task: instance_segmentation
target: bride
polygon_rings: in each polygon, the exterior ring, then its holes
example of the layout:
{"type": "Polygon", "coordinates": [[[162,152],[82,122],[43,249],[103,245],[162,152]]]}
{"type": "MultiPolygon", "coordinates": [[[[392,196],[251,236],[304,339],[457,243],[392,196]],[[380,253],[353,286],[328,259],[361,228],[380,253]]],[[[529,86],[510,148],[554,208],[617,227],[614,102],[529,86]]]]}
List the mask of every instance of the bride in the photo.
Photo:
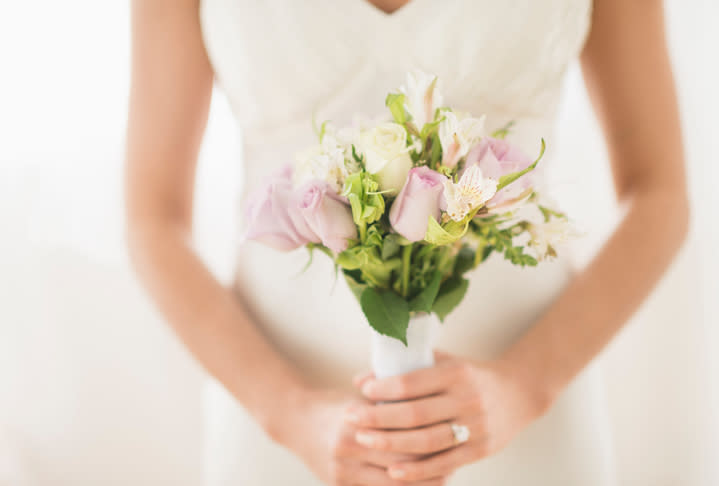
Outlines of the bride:
{"type": "Polygon", "coordinates": [[[630,317],[669,264],[687,232],[688,212],[682,146],[672,75],[666,52],[662,0],[631,2],[623,0],[324,0],[259,2],[244,0],[140,0],[133,1],[133,69],[127,143],[127,207],[131,256],[145,286],[189,350],[224,387],[209,403],[206,484],[295,485],[613,485],[612,450],[597,378],[589,364],[630,317]],[[380,114],[383,95],[403,83],[404,74],[415,67],[440,76],[447,105],[486,116],[489,127],[517,121],[512,137],[532,153],[540,136],[552,143],[554,120],[566,68],[577,56],[609,150],[617,197],[627,205],[625,217],[590,265],[579,272],[563,257],[533,269],[518,270],[493,257],[471,276],[470,290],[461,306],[445,321],[436,367],[382,380],[360,372],[366,367],[369,333],[358,305],[343,282],[335,285],[330,261],[316,262],[305,274],[295,276],[307,258],[304,252],[279,253],[255,243],[238,248],[235,285],[227,289],[203,265],[191,246],[193,187],[197,156],[207,118],[214,81],[226,92],[243,133],[244,184],[254,186],[311,140],[311,118],[346,123],[354,113],[380,114]],[[450,424],[465,424],[470,436],[460,444],[450,424]]]}

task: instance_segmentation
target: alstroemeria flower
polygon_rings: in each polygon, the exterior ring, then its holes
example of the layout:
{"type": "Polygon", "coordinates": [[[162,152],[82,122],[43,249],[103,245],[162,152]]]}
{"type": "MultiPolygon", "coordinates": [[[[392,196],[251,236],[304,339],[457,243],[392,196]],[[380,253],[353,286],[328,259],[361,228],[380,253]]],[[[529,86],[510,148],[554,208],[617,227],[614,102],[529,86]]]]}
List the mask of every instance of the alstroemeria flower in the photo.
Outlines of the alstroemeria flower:
{"type": "Polygon", "coordinates": [[[442,164],[448,167],[452,168],[456,166],[458,161],[467,154],[472,146],[479,141],[484,134],[485,116],[478,118],[467,117],[459,120],[455,113],[448,111],[443,113],[444,119],[439,125],[439,137],[443,152],[442,164]]]}
{"type": "Polygon", "coordinates": [[[472,210],[483,205],[495,195],[498,181],[484,177],[481,170],[478,166],[474,165],[465,171],[458,182],[454,183],[448,179],[444,181],[444,194],[447,206],[446,211],[453,220],[460,221],[472,210]]]}
{"type": "Polygon", "coordinates": [[[407,74],[407,78],[406,85],[401,86],[398,90],[406,96],[405,101],[406,109],[412,117],[412,121],[418,130],[421,130],[425,124],[433,121],[436,108],[442,105],[443,98],[437,87],[437,77],[426,73],[420,70],[413,70],[407,74]]]}
{"type": "Polygon", "coordinates": [[[567,219],[555,218],[547,222],[529,225],[528,231],[532,237],[528,244],[531,247],[536,251],[538,260],[542,260],[547,258],[556,256],[556,251],[555,247],[571,238],[575,233],[567,219]]]}

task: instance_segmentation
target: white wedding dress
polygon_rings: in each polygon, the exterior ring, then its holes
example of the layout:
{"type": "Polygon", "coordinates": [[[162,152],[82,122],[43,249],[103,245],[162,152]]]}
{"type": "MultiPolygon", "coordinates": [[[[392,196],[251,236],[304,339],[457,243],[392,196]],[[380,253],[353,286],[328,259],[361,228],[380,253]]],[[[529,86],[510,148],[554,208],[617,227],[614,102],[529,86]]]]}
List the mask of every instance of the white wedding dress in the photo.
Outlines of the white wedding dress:
{"type": "MultiPolygon", "coordinates": [[[[384,112],[384,96],[404,83],[406,71],[416,68],[439,75],[446,105],[478,115],[486,114],[490,128],[517,120],[512,137],[530,154],[538,153],[540,136],[552,146],[555,115],[566,68],[579,52],[590,28],[591,0],[413,0],[393,14],[386,14],[364,0],[203,0],[200,11],[204,40],[220,86],[227,95],[242,131],[245,188],[255,186],[296,152],[313,142],[312,117],[346,124],[356,112],[373,116],[384,112]]],[[[357,302],[341,277],[335,282],[332,263],[319,253],[308,271],[297,275],[308,259],[304,249],[284,254],[251,241],[237,251],[237,291],[267,335],[293,364],[321,385],[348,386],[352,374],[368,368],[370,331],[357,302]]],[[[496,455],[459,470],[449,482],[450,486],[557,486],[568,485],[601,486],[614,484],[613,456],[600,384],[591,367],[569,386],[547,414],[523,431],[508,447],[496,455]]],[[[563,258],[528,269],[517,268],[495,255],[471,275],[469,291],[462,305],[444,322],[439,347],[461,355],[484,359],[498,354],[539,317],[572,278],[572,266],[563,258]]],[[[205,484],[210,485],[277,485],[308,486],[321,484],[297,457],[271,441],[229,394],[216,385],[209,393],[205,484]]],[[[551,151],[541,167],[551,172],[551,151]]]]}

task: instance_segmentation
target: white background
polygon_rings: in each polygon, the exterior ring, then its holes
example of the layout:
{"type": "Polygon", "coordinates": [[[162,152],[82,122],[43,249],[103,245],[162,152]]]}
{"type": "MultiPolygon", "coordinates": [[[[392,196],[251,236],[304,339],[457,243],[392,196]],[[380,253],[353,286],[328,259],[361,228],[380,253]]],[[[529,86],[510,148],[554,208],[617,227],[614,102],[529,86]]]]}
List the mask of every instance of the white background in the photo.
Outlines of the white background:
{"type": "MultiPolygon", "coordinates": [[[[198,485],[201,480],[204,376],[153,309],[131,274],[123,242],[122,155],[129,63],[127,2],[47,1],[6,3],[0,16],[0,408],[0,485],[198,485]]],[[[718,283],[717,181],[719,177],[715,113],[719,112],[717,59],[719,4],[708,1],[667,1],[670,45],[680,93],[693,205],[691,236],[680,256],[646,304],[601,358],[617,450],[618,473],[624,484],[683,485],[719,484],[716,418],[710,413],[719,403],[718,283]]],[[[570,73],[560,123],[561,137],[554,155],[563,168],[556,187],[587,235],[579,252],[588,255],[610,228],[616,215],[602,142],[575,65],[570,73]]],[[[239,185],[235,129],[222,94],[215,97],[200,167],[197,197],[197,243],[205,259],[222,279],[231,277],[234,193],[239,185]]]]}

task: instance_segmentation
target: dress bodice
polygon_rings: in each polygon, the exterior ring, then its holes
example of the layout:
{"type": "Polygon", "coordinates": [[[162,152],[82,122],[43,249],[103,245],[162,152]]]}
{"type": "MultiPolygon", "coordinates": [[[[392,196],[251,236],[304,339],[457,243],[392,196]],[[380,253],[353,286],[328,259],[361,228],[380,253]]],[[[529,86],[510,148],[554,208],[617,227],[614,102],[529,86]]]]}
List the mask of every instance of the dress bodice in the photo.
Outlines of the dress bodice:
{"type": "MultiPolygon", "coordinates": [[[[540,136],[546,138],[550,150],[540,166],[546,168],[551,160],[554,121],[565,72],[581,49],[590,25],[591,0],[413,0],[392,15],[383,13],[365,0],[202,0],[200,13],[205,44],[220,87],[226,93],[243,133],[243,185],[249,189],[315,139],[311,119],[348,123],[356,113],[374,117],[384,112],[384,97],[403,83],[406,72],[416,68],[439,76],[445,104],[477,116],[486,114],[488,129],[516,120],[511,138],[529,153],[537,153],[540,136]]],[[[319,255],[302,274],[308,256],[302,251],[281,252],[251,241],[237,251],[236,294],[263,333],[304,376],[324,386],[349,387],[352,375],[368,366],[370,330],[355,298],[341,277],[336,281],[332,261],[319,255]]],[[[582,375],[566,390],[549,412],[520,435],[501,453],[461,469],[449,481],[450,486],[511,485],[614,485],[611,452],[597,375],[582,375]]],[[[495,254],[469,275],[470,284],[463,302],[444,321],[438,348],[460,355],[486,360],[497,355],[526,331],[562,292],[572,277],[572,268],[563,257],[529,269],[518,268],[495,254]]],[[[298,458],[270,440],[230,394],[218,387],[208,401],[209,416],[207,484],[291,484],[299,486],[319,486],[319,482],[298,458]]]]}
{"type": "Polygon", "coordinates": [[[220,86],[227,96],[244,135],[246,183],[255,180],[312,142],[312,118],[346,124],[357,113],[373,116],[383,112],[385,95],[402,85],[406,71],[416,68],[439,76],[446,105],[478,115],[486,114],[489,128],[517,119],[518,140],[531,154],[537,151],[539,137],[549,138],[566,67],[580,51],[590,26],[591,0],[413,0],[392,14],[384,13],[366,0],[315,0],[297,1],[203,0],[200,11],[205,44],[220,86]]]}

